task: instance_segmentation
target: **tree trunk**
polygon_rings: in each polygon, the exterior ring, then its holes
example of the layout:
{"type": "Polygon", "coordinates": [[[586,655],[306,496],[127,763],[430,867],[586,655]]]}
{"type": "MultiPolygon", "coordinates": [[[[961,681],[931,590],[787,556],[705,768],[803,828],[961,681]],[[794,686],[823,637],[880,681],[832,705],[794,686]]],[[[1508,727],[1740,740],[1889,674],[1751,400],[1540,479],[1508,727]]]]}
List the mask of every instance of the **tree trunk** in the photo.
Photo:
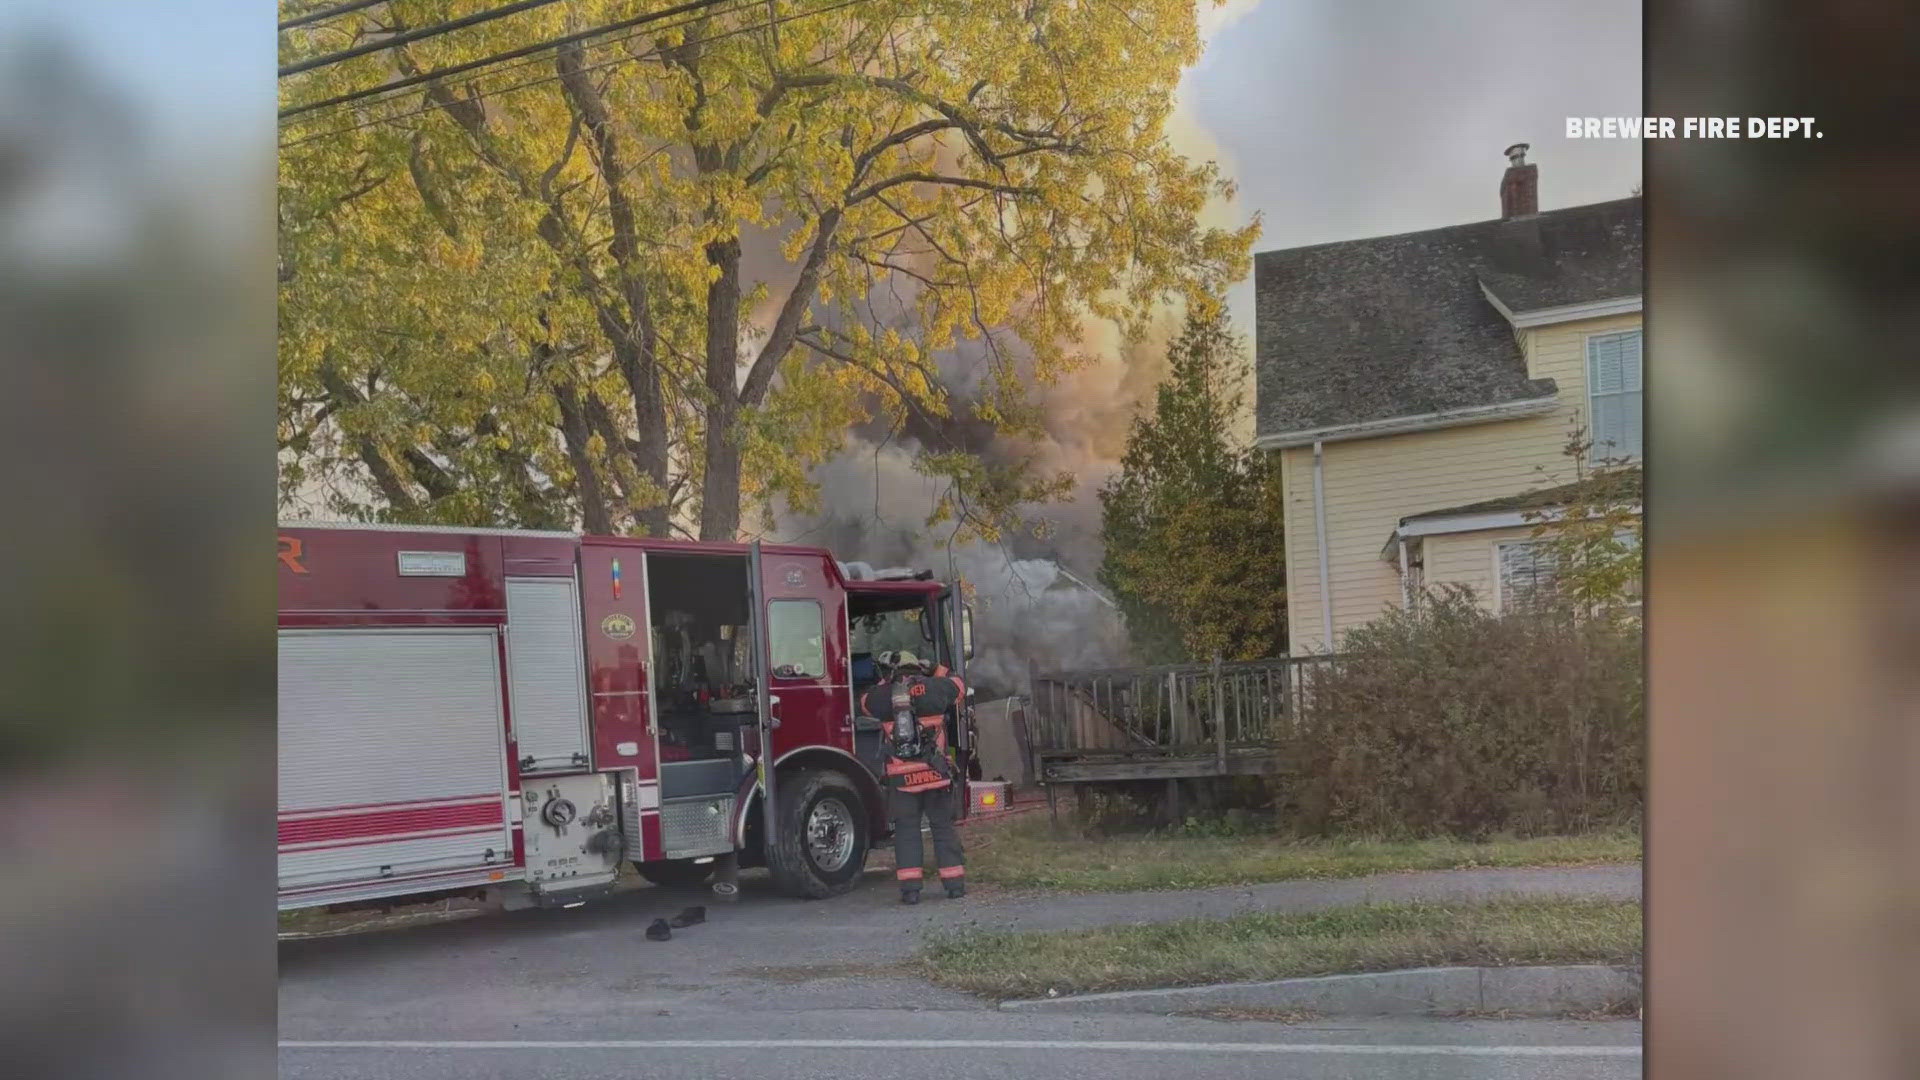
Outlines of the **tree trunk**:
{"type": "Polygon", "coordinates": [[[457,492],[458,486],[452,477],[423,451],[416,447],[407,447],[402,450],[402,456],[414,478],[427,490],[429,501],[436,501],[452,496],[457,492]]]}
{"type": "Polygon", "coordinates": [[[603,488],[588,451],[588,443],[591,433],[575,387],[569,383],[554,387],[554,393],[561,416],[561,429],[567,452],[576,474],[576,484],[581,507],[583,527],[589,534],[610,535],[613,530],[603,488]]]}
{"type": "Polygon", "coordinates": [[[418,510],[417,502],[398,473],[387,460],[377,444],[371,438],[361,437],[357,442],[357,449],[362,462],[390,507],[408,516],[418,510]]]}
{"type": "Polygon", "coordinates": [[[635,414],[635,439],[626,442],[604,432],[612,450],[626,448],[636,469],[662,492],[662,503],[643,509],[628,508],[648,536],[667,537],[670,512],[665,502],[669,461],[667,420],[657,361],[657,330],[646,285],[639,269],[638,230],[628,188],[629,171],[623,160],[619,139],[602,96],[587,74],[584,46],[575,43],[562,47],[555,58],[564,93],[593,138],[595,160],[606,188],[613,233],[608,250],[618,266],[618,281],[627,306],[625,325],[619,325],[604,308],[601,315],[620,369],[632,398],[635,414]]]}
{"type": "MultiPolygon", "coordinates": [[[[388,459],[377,442],[370,437],[363,435],[356,439],[355,445],[359,458],[390,507],[409,516],[418,509],[418,503],[404,478],[388,459]]],[[[342,405],[359,404],[365,402],[365,395],[329,363],[321,366],[318,373],[323,387],[334,401],[342,405]]]]}
{"type": "MultiPolygon", "coordinates": [[[[598,394],[589,389],[584,400],[584,413],[589,433],[599,435],[608,448],[611,457],[630,444],[615,422],[610,408],[598,394]]],[[[607,478],[613,490],[609,497],[616,501],[609,505],[609,518],[617,522],[621,511],[633,513],[636,497],[624,474],[618,468],[609,468],[607,478]]]]}
{"type": "Polygon", "coordinates": [[[712,398],[707,411],[705,438],[705,468],[702,491],[700,539],[710,541],[734,541],[739,533],[741,485],[741,450],[736,427],[739,410],[739,328],[740,290],[739,273],[740,245],[735,237],[706,245],[707,259],[720,273],[709,286],[707,298],[706,384],[712,398]]]}
{"type": "MultiPolygon", "coordinates": [[[[556,506],[557,500],[535,480],[525,453],[511,447],[501,448],[495,445],[491,453],[509,493],[502,496],[508,504],[507,524],[517,527],[539,529],[563,529],[569,526],[564,510],[556,506]]],[[[475,434],[491,444],[501,433],[497,419],[490,413],[479,418],[475,425],[475,434]]]]}
{"type": "Polygon", "coordinates": [[[646,330],[640,359],[629,366],[623,359],[623,371],[633,399],[636,416],[635,438],[628,444],[636,467],[655,484],[661,494],[661,502],[635,512],[635,519],[649,537],[664,538],[670,535],[670,511],[665,496],[668,486],[669,447],[666,414],[658,368],[654,358],[653,332],[650,327],[646,330]]]}

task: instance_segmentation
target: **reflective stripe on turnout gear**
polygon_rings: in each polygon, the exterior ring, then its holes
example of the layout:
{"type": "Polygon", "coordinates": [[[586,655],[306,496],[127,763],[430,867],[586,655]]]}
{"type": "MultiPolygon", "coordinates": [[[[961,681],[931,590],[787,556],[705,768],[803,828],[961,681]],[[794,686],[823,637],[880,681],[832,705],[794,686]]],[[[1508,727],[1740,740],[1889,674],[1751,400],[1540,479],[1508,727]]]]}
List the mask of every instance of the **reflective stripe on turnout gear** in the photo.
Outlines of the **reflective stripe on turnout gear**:
{"type": "Polygon", "coordinates": [[[914,868],[918,874],[913,880],[901,879],[901,885],[908,887],[917,886],[919,869],[927,863],[920,822],[924,818],[933,846],[933,862],[939,867],[942,880],[955,885],[964,871],[964,849],[954,822],[957,798],[957,790],[950,786],[939,790],[915,793],[894,789],[888,792],[888,815],[894,827],[894,863],[896,867],[914,868]]]}
{"type": "MultiPolygon", "coordinates": [[[[905,867],[896,869],[896,879],[902,881],[921,881],[924,876],[924,869],[920,867],[905,867]]],[[[941,870],[942,876],[945,876],[945,871],[941,870]]]]}

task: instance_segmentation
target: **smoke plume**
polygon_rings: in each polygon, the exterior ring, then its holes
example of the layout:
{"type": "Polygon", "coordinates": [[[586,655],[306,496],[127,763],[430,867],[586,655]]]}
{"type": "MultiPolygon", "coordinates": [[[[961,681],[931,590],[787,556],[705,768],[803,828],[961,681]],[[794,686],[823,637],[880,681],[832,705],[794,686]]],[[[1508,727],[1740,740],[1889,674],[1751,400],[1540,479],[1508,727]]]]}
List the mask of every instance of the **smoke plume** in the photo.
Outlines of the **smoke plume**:
{"type": "MultiPolygon", "coordinates": [[[[934,427],[922,421],[892,433],[880,421],[851,433],[842,452],[813,471],[821,509],[815,514],[781,513],[767,533],[778,540],[827,546],[843,559],[930,569],[943,579],[964,581],[974,605],[976,655],[970,671],[984,698],[1026,691],[1031,664],[1048,671],[1119,665],[1129,659],[1128,639],[1117,611],[1094,582],[1103,558],[1099,491],[1118,471],[1131,421],[1165,373],[1165,343],[1175,326],[1171,314],[1145,340],[1127,344],[1111,326],[1087,325],[1075,346],[1093,359],[1049,384],[1029,386],[1040,414],[1038,435],[1008,435],[969,417],[969,402],[986,362],[985,345],[970,341],[937,358],[944,388],[952,396],[954,418],[934,427]],[[962,449],[995,464],[1027,459],[1042,474],[1070,473],[1075,481],[1068,498],[1021,508],[1026,529],[1008,531],[997,543],[959,540],[952,522],[930,528],[925,524],[949,481],[915,471],[918,452],[962,449]]],[[[1001,339],[1001,349],[1023,365],[1027,361],[1017,340],[1001,339]]]]}
{"type": "MultiPolygon", "coordinates": [[[[843,559],[930,569],[945,580],[962,579],[973,591],[976,655],[970,670],[984,698],[1027,690],[1029,664],[1058,671],[1127,663],[1128,639],[1116,609],[1092,586],[1103,558],[1099,490],[1118,472],[1131,423],[1167,372],[1165,351],[1183,313],[1169,309],[1143,341],[1126,342],[1111,324],[1086,322],[1072,350],[1092,358],[1086,365],[1041,386],[1029,380],[1031,398],[1040,410],[1039,436],[1010,436],[969,417],[968,402],[980,393],[989,358],[985,344],[967,341],[937,358],[942,385],[953,400],[953,418],[934,430],[911,422],[903,432],[889,432],[881,421],[851,431],[843,452],[813,470],[822,509],[816,514],[779,513],[765,533],[771,538],[827,546],[843,559]],[[1076,482],[1065,500],[1024,508],[1027,520],[1044,528],[1008,534],[1000,543],[952,542],[951,524],[930,529],[924,524],[946,484],[913,468],[915,453],[958,448],[995,462],[1028,459],[1042,473],[1071,472],[1076,482]]],[[[793,277],[770,236],[746,242],[742,268],[759,272],[770,291],[751,321],[768,328],[793,277]]],[[[1167,134],[1188,157],[1233,166],[1191,110],[1183,84],[1167,134]]],[[[867,297],[874,319],[909,330],[914,283],[901,279],[867,297]]],[[[1207,41],[1258,4],[1259,0],[1228,0],[1199,8],[1202,38],[1207,41]]],[[[1237,228],[1246,212],[1214,199],[1202,214],[1203,223],[1237,228]]],[[[1022,366],[1029,360],[1021,343],[1003,336],[997,346],[1022,366]]]]}
{"type": "Polygon", "coordinates": [[[1100,561],[1097,498],[1084,480],[1071,503],[1033,508],[1037,516],[1064,510],[1075,523],[1042,540],[1029,534],[1009,536],[999,543],[955,540],[951,525],[930,530],[924,523],[946,482],[915,472],[911,447],[852,439],[844,452],[813,471],[821,493],[822,512],[812,516],[785,515],[771,535],[780,540],[826,546],[842,559],[856,559],[876,565],[932,569],[941,579],[964,581],[971,591],[976,652],[969,671],[984,700],[1026,690],[1030,663],[1050,671],[1124,663],[1128,651],[1124,629],[1105,597],[1071,579],[1091,581],[1100,561]]]}

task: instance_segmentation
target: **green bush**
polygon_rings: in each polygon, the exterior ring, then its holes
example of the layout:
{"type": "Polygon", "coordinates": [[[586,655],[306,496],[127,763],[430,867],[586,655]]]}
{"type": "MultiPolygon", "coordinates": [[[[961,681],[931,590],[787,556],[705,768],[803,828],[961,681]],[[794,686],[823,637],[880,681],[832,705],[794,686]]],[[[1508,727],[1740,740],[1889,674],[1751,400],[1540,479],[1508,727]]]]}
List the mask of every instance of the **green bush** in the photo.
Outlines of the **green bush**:
{"type": "Polygon", "coordinates": [[[1563,833],[1633,824],[1640,820],[1644,788],[1644,693],[1640,627],[1636,618],[1580,616],[1565,610],[1496,617],[1480,607],[1469,590],[1456,587],[1426,595],[1411,611],[1395,611],[1346,635],[1338,664],[1314,674],[1296,733],[1297,773],[1283,791],[1282,823],[1305,833],[1362,833],[1393,836],[1563,833]]]}

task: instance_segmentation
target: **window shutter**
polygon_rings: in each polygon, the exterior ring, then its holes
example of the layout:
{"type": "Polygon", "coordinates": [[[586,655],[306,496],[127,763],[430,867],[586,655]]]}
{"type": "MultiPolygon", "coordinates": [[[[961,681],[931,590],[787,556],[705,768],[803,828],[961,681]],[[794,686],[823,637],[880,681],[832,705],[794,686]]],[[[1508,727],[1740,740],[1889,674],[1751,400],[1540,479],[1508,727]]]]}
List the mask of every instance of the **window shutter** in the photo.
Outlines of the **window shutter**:
{"type": "Polygon", "coordinates": [[[1591,426],[1592,456],[1596,461],[1623,456],[1626,431],[1625,402],[1622,395],[1596,396],[1593,400],[1593,421],[1591,426]]]}
{"type": "Polygon", "coordinates": [[[1500,579],[1501,608],[1503,612],[1524,611],[1532,607],[1543,593],[1553,588],[1554,570],[1552,555],[1535,542],[1525,541],[1498,545],[1498,563],[1500,579]]]}
{"type": "Polygon", "coordinates": [[[1592,393],[1597,396],[1618,394],[1624,389],[1623,364],[1623,350],[1617,337],[1594,337],[1590,344],[1591,351],[1592,393]]]}
{"type": "Polygon", "coordinates": [[[1597,336],[1588,339],[1589,385],[1592,413],[1590,436],[1594,444],[1592,454],[1595,460],[1641,457],[1643,396],[1642,333],[1637,331],[1597,336]]]}
{"type": "Polygon", "coordinates": [[[1642,456],[1643,395],[1637,391],[1618,397],[1620,417],[1619,428],[1620,434],[1615,444],[1614,457],[1638,459],[1642,456]]]}
{"type": "Polygon", "coordinates": [[[1642,391],[1642,334],[1638,331],[1620,335],[1621,361],[1623,392],[1638,394],[1642,391]]]}

